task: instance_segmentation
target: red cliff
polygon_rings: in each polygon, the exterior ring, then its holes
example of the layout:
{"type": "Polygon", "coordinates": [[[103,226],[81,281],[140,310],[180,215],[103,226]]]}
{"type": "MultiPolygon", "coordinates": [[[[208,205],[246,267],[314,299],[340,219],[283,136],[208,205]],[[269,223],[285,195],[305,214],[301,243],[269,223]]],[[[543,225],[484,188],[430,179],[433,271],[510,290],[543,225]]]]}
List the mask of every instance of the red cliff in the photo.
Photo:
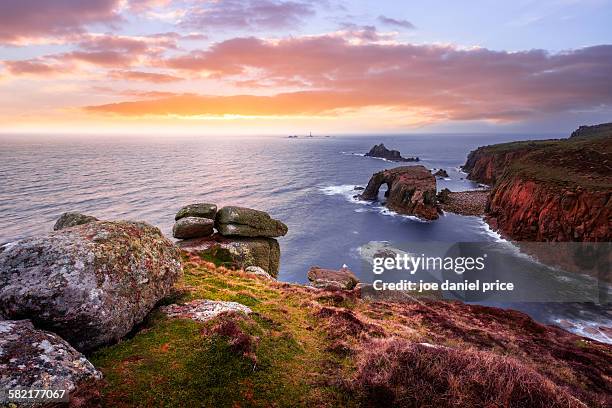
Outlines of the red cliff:
{"type": "MultiPolygon", "coordinates": [[[[612,132],[601,132],[600,126],[594,136],[557,140],[517,142],[482,147],[470,153],[464,169],[469,172],[469,179],[494,185],[487,204],[487,221],[495,228],[516,241],[610,241],[612,237],[610,230],[612,215],[612,132]]],[[[582,128],[582,136],[586,131],[582,128]]]]}

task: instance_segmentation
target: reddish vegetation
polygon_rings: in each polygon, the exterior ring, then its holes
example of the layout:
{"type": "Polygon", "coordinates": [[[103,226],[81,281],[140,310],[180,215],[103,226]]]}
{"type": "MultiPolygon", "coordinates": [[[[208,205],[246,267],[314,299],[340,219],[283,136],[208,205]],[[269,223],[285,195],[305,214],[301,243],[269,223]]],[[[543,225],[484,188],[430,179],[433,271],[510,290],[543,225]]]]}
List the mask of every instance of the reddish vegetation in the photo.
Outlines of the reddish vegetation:
{"type": "Polygon", "coordinates": [[[216,319],[214,325],[205,334],[214,334],[227,338],[229,346],[233,351],[251,359],[256,362],[257,358],[255,353],[257,344],[259,339],[246,333],[240,326],[239,322],[246,320],[242,315],[235,313],[226,313],[216,319]]]}
{"type": "Polygon", "coordinates": [[[499,356],[486,352],[467,350],[458,350],[447,347],[413,343],[398,337],[368,342],[358,357],[356,373],[349,386],[365,400],[367,405],[407,407],[513,407],[552,408],[583,407],[584,405],[573,397],[564,389],[556,385],[528,366],[512,358],[499,356]]]}

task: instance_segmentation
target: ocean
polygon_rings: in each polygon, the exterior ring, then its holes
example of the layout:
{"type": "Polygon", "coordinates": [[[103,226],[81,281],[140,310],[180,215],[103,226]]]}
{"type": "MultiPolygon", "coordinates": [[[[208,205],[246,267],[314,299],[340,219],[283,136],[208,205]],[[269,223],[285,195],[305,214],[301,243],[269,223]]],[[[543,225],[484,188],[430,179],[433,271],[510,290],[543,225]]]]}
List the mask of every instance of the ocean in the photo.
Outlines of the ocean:
{"type": "MultiPolygon", "coordinates": [[[[548,138],[542,135],[450,134],[424,135],[383,135],[285,138],[281,137],[123,137],[46,137],[4,136],[0,141],[0,244],[50,231],[59,215],[66,211],[77,211],[108,220],[121,219],[142,220],[159,227],[170,238],[175,212],[185,204],[200,202],[242,206],[265,210],[288,225],[290,233],[279,239],[282,253],[279,280],[304,283],[308,269],[314,265],[336,269],[347,264],[363,281],[371,282],[374,277],[364,264],[362,254],[364,247],[389,246],[405,247],[411,243],[443,243],[466,242],[500,243],[505,241],[478,218],[447,213],[431,223],[393,213],[377,202],[367,203],[354,199],[355,186],[365,186],[373,172],[401,165],[363,156],[373,145],[382,142],[389,148],[400,150],[404,156],[418,156],[425,167],[446,169],[450,177],[438,181],[438,190],[446,187],[454,191],[477,189],[480,185],[466,179],[460,168],[470,151],[479,146],[515,140],[548,138]]],[[[502,306],[522,310],[541,322],[555,324],[563,322],[569,330],[611,343],[612,317],[608,306],[570,302],[536,302],[498,303],[502,306]]],[[[525,290],[586,290],[591,290],[594,283],[585,278],[569,283],[554,276],[520,275],[522,268],[508,268],[505,278],[521,281],[525,290]]],[[[482,300],[475,303],[494,304],[489,300],[482,300]]]]}

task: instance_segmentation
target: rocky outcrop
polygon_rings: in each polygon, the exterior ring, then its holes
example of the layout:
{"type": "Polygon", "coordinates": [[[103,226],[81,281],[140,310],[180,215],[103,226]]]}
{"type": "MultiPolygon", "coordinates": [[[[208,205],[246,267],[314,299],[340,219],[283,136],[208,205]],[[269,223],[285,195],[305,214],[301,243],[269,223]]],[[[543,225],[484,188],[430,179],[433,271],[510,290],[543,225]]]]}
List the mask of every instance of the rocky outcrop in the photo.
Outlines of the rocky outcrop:
{"type": "Polygon", "coordinates": [[[414,215],[427,220],[438,219],[438,212],[436,206],[436,178],[423,166],[404,166],[382,171],[374,174],[363,192],[359,197],[365,200],[377,200],[379,190],[382,184],[387,184],[388,188],[386,193],[387,199],[386,206],[391,209],[399,213],[409,215],[414,215]]]}
{"type": "Polygon", "coordinates": [[[446,170],[442,169],[438,169],[434,174],[434,176],[442,178],[448,178],[449,176],[446,170]]]}
{"type": "Polygon", "coordinates": [[[610,229],[612,214],[612,130],[606,125],[578,129],[570,139],[515,142],[478,148],[470,154],[464,168],[472,180],[494,185],[488,200],[486,211],[488,221],[493,228],[501,231],[513,240],[522,241],[610,241],[612,237],[610,229]]]}
{"type": "Polygon", "coordinates": [[[313,266],[309,270],[307,274],[308,279],[314,287],[331,290],[352,290],[359,282],[359,281],[352,271],[346,267],[343,267],[338,270],[325,269],[317,266],[313,266]]]}
{"type": "Polygon", "coordinates": [[[29,320],[7,320],[0,322],[0,389],[4,391],[12,389],[37,389],[66,390],[65,394],[54,403],[39,403],[34,406],[58,406],[62,400],[65,406],[76,407],[92,407],[99,406],[102,374],[80,353],[64,340],[55,334],[40,330],[36,330],[29,320]]]}
{"type": "Polygon", "coordinates": [[[608,134],[612,134],[612,123],[605,123],[601,124],[588,126],[580,126],[578,129],[571,133],[570,138],[593,137],[597,137],[608,134]]]}
{"type": "Polygon", "coordinates": [[[412,157],[406,158],[402,157],[400,152],[396,150],[391,150],[387,149],[383,143],[381,143],[372,147],[369,152],[364,155],[367,157],[382,158],[390,161],[401,162],[406,162],[419,161],[419,157],[412,157]]]}
{"type": "Polygon", "coordinates": [[[197,203],[185,206],[180,209],[175,216],[175,220],[177,221],[182,218],[187,217],[195,217],[206,218],[214,220],[216,215],[217,210],[217,206],[215,204],[207,203],[197,203]]]}
{"type": "Polygon", "coordinates": [[[64,212],[56,222],[53,228],[55,231],[67,228],[92,222],[98,221],[97,218],[76,212],[64,212]]]}
{"type": "Polygon", "coordinates": [[[205,237],[213,234],[214,230],[214,222],[212,219],[200,217],[194,217],[190,216],[181,218],[173,225],[173,236],[178,239],[187,239],[205,237]]]}
{"type": "Polygon", "coordinates": [[[136,324],[140,323],[159,300],[168,294],[182,272],[178,248],[165,238],[158,229],[144,222],[94,222],[54,232],[44,236],[22,240],[0,253],[0,312],[11,319],[31,318],[36,326],[53,331],[68,341],[78,350],[87,351],[118,340],[128,333],[136,324]]]}
{"type": "Polygon", "coordinates": [[[288,229],[286,225],[280,221],[274,219],[266,212],[253,209],[235,206],[227,206],[220,209],[216,215],[215,226],[219,233],[225,236],[260,237],[266,237],[270,238],[283,236],[287,233],[288,229]]]}
{"type": "Polygon", "coordinates": [[[227,267],[231,269],[244,269],[251,266],[256,266],[261,268],[274,277],[278,275],[280,260],[280,247],[278,243],[275,239],[262,237],[225,237],[219,234],[215,234],[209,237],[197,239],[181,241],[178,244],[181,249],[191,254],[196,255],[205,260],[209,260],[221,266],[227,267]]]}

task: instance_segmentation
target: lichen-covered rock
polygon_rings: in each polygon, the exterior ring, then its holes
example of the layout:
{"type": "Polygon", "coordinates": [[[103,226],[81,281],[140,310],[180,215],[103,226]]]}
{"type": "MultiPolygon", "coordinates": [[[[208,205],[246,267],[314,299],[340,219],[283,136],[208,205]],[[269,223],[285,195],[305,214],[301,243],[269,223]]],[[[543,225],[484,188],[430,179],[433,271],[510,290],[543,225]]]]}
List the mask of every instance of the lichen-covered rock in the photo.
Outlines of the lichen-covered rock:
{"type": "Polygon", "coordinates": [[[438,218],[438,213],[436,205],[436,178],[423,166],[404,166],[381,171],[374,174],[363,192],[359,197],[365,200],[376,200],[378,195],[381,184],[387,184],[388,188],[386,193],[387,199],[386,206],[391,209],[399,213],[409,215],[414,215],[427,220],[433,220],[438,218]]]}
{"type": "Polygon", "coordinates": [[[207,321],[225,313],[238,312],[249,314],[253,311],[246,306],[236,302],[226,301],[214,301],[201,299],[197,299],[186,303],[182,305],[174,304],[166,306],[162,306],[160,310],[170,317],[181,318],[186,318],[202,322],[207,321]]]}
{"type": "Polygon", "coordinates": [[[257,266],[262,268],[275,278],[278,274],[280,261],[280,247],[276,239],[268,238],[226,237],[219,234],[215,234],[209,237],[182,241],[178,243],[179,247],[183,250],[192,254],[197,255],[206,260],[209,260],[219,265],[234,269],[244,269],[250,266],[257,266]]]}
{"type": "MultiPolygon", "coordinates": [[[[102,375],[81,353],[77,351],[64,340],[55,334],[35,329],[29,320],[8,320],[0,322],[0,390],[18,389],[41,389],[66,390],[64,401],[70,401],[70,406],[92,407],[99,405],[99,392],[102,375]]],[[[35,406],[52,406],[52,404],[40,404],[35,406]]]]}
{"type": "Polygon", "coordinates": [[[88,351],[104,344],[118,340],[139,323],[161,298],[168,294],[182,272],[179,249],[163,236],[159,230],[145,223],[120,221],[116,222],[94,222],[54,232],[44,236],[21,240],[0,254],[0,312],[12,319],[30,318],[37,325],[57,333],[79,350],[88,351]]]}
{"type": "Polygon", "coordinates": [[[312,266],[306,275],[308,279],[314,287],[333,290],[352,290],[359,282],[359,281],[352,271],[346,267],[343,267],[338,270],[325,269],[317,266],[312,266]]]}
{"type": "Polygon", "coordinates": [[[87,215],[77,212],[64,212],[56,222],[53,228],[55,231],[67,228],[92,222],[98,221],[98,219],[92,216],[87,215]]]}
{"type": "Polygon", "coordinates": [[[266,212],[248,208],[233,206],[227,206],[220,209],[217,214],[215,221],[215,226],[220,234],[227,236],[266,237],[270,238],[283,236],[287,233],[288,229],[286,225],[280,221],[274,219],[266,212]]]}
{"type": "Polygon", "coordinates": [[[205,203],[195,203],[183,207],[176,213],[175,220],[177,221],[182,218],[189,217],[197,217],[206,218],[214,220],[217,212],[217,207],[215,204],[205,203]]]}
{"type": "Polygon", "coordinates": [[[214,230],[214,221],[208,218],[188,216],[190,217],[181,218],[173,225],[173,236],[178,239],[186,239],[206,237],[213,234],[214,230]]]}
{"type": "Polygon", "coordinates": [[[246,268],[245,267],[245,272],[262,277],[269,280],[275,280],[275,278],[273,277],[266,271],[262,268],[257,266],[250,266],[246,268]]]}

